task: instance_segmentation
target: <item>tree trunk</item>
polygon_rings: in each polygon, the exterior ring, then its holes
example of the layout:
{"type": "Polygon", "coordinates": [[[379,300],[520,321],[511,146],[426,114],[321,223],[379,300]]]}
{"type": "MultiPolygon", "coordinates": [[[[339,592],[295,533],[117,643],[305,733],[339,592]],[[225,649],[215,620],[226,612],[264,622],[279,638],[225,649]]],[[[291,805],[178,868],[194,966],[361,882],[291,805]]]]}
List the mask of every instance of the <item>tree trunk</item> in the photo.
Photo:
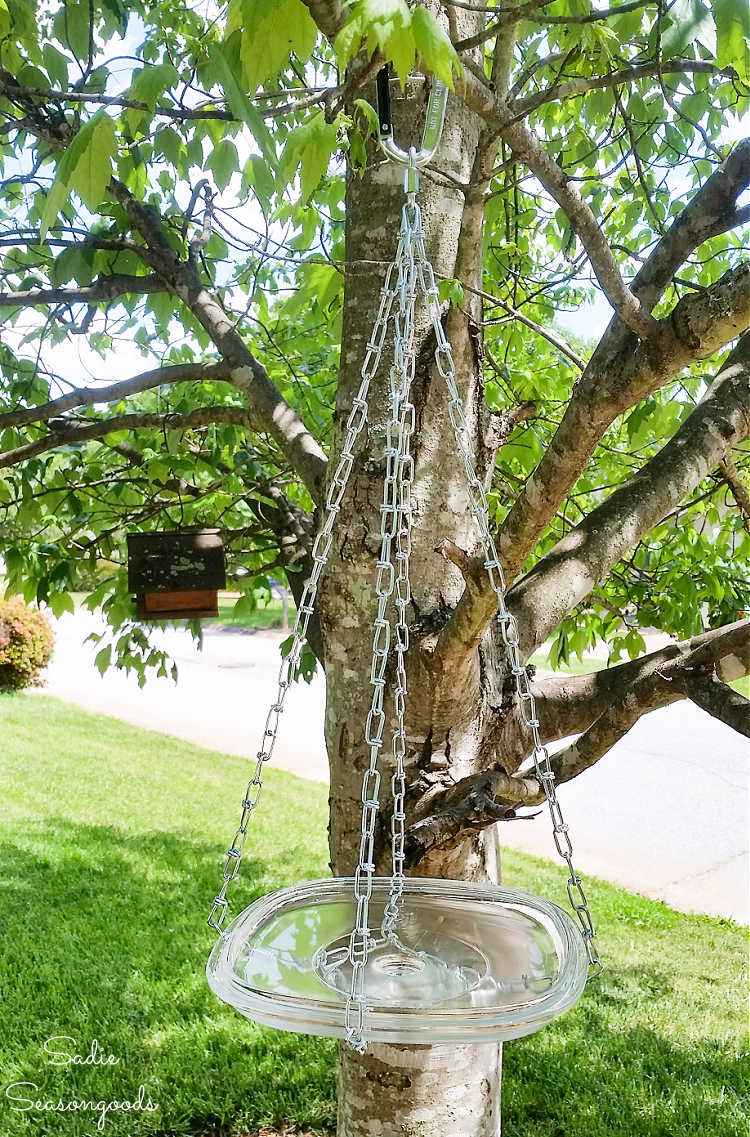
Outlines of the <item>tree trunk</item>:
{"type": "MultiPolygon", "coordinates": [[[[431,362],[434,348],[423,304],[417,318],[418,359],[412,396],[415,407],[412,582],[411,646],[407,661],[407,783],[444,774],[448,765],[456,779],[477,770],[482,676],[495,671],[493,644],[483,645],[483,667],[475,666],[468,695],[447,710],[427,661],[435,633],[463,591],[461,574],[434,551],[443,535],[477,553],[478,531],[470,511],[465,472],[456,454],[445,387],[431,362]]],[[[387,413],[388,343],[370,394],[367,435],[361,443],[350,487],[340,510],[335,542],[321,588],[320,609],[327,681],[326,734],[331,776],[329,832],[332,870],[339,875],[352,875],[359,848],[362,776],[370,757],[363,730],[371,699],[370,664],[384,464],[384,424],[387,413]]],[[[496,1045],[449,1047],[402,1047],[380,1044],[361,1056],[342,1046],[338,1137],[446,1137],[496,1137],[500,1132],[500,1047],[496,1045]]],[[[386,266],[394,254],[403,202],[403,173],[398,167],[375,156],[364,177],[350,177],[346,209],[347,263],[342,349],[331,468],[335,467],[345,421],[354,396],[386,266]]],[[[482,444],[486,422],[479,340],[471,313],[475,302],[468,293],[462,312],[451,311],[449,328],[459,383],[480,469],[488,473],[491,458],[482,444]]],[[[422,174],[420,195],[427,249],[438,275],[454,276],[462,222],[466,228],[464,197],[454,186],[422,174]]],[[[498,879],[497,842],[491,829],[424,860],[417,869],[420,875],[480,880],[498,879]]],[[[440,167],[464,185],[470,180],[478,136],[475,120],[462,106],[450,103],[440,154],[440,167]]],[[[421,80],[408,87],[409,99],[396,104],[396,137],[402,146],[420,142],[426,95],[421,80]]],[[[390,872],[390,720],[381,754],[383,798],[379,820],[378,873],[390,872]]],[[[480,282],[481,221],[470,247],[468,278],[464,240],[461,277],[480,282]]]]}
{"type": "Polygon", "coordinates": [[[380,1043],[362,1057],[342,1046],[339,1094],[338,1137],[380,1137],[384,1134],[397,1134],[401,1137],[495,1137],[500,1134],[501,1044],[421,1047],[399,1047],[380,1043]]]}

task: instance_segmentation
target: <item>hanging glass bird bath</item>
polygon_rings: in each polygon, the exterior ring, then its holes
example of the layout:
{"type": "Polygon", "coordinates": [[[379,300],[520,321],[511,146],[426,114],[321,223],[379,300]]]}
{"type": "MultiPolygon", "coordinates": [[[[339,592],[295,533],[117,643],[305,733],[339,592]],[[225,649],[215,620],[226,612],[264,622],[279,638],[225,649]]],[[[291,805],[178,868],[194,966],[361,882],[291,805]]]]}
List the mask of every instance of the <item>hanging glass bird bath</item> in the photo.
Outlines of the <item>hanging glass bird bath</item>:
{"type": "Polygon", "coordinates": [[[568,1010],[578,1000],[589,974],[601,970],[589,907],[572,860],[572,848],[557,798],[549,755],[542,742],[534,697],[520,656],[518,624],[505,603],[505,584],[491,527],[485,489],[473,466],[472,445],[456,380],[451,347],[445,335],[434,274],[426,254],[417,194],[420,168],[432,157],[440,138],[447,94],[442,84],[433,81],[421,151],[401,151],[391,134],[387,73],[378,78],[378,109],[383,150],[404,167],[405,200],[396,256],[387,273],[337,466],[330,481],[323,522],[312,549],[312,570],[302,593],[290,649],[280,668],[277,698],[269,710],[255,767],[243,800],[240,822],[225,860],[222,883],[208,922],[220,934],[207,965],[208,982],[217,995],[251,1019],[280,1029],[345,1038],[357,1050],[374,1041],[409,1044],[466,1043],[517,1038],[535,1031],[568,1010]],[[567,891],[577,922],[552,902],[496,885],[405,876],[407,659],[409,640],[412,457],[410,448],[416,413],[409,397],[415,366],[415,305],[418,292],[426,304],[436,342],[435,363],[446,386],[457,451],[466,470],[471,502],[485,553],[484,563],[497,598],[498,620],[523,719],[531,734],[533,769],[548,799],[556,846],[568,868],[567,891]],[[238,874],[250,818],[260,798],[264,768],[271,756],[286,695],[293,682],[338,513],[354,462],[354,445],[366,421],[370,383],[377,370],[392,320],[395,358],[390,369],[390,414],[387,430],[371,671],[372,704],[363,731],[371,757],[363,778],[361,836],[354,877],[300,883],[256,900],[225,927],[228,887],[238,874]],[[386,721],[385,694],[389,664],[393,675],[391,876],[375,876],[375,832],[380,800],[380,760],[386,721]]]}
{"type": "MultiPolygon", "coordinates": [[[[522,1037],[545,1025],[574,1005],[585,986],[588,962],[581,934],[570,918],[556,905],[519,891],[496,886],[419,878],[407,879],[393,936],[378,936],[369,951],[363,993],[369,1008],[365,1024],[369,1042],[414,1043],[465,1043],[522,1037]]],[[[227,927],[227,937],[218,940],[208,963],[208,981],[215,993],[250,1019],[279,1029],[346,1038],[346,1006],[351,987],[349,940],[355,916],[353,877],[306,882],[265,896],[248,907],[227,927]]],[[[369,912],[374,926],[380,926],[389,894],[389,878],[375,878],[369,912]]]]}

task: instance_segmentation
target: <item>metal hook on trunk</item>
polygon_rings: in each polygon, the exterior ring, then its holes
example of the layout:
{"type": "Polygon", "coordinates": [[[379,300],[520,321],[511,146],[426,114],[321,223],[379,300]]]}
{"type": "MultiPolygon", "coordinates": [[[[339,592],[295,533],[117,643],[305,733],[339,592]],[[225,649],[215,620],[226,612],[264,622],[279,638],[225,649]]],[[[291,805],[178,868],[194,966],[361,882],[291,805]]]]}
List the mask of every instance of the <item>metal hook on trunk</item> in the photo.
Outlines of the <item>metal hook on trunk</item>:
{"type": "Polygon", "coordinates": [[[393,136],[389,67],[386,66],[379,71],[376,82],[376,104],[379,123],[379,139],[381,147],[388,158],[404,165],[423,166],[429,162],[435,153],[440,142],[444,121],[447,98],[447,86],[440,80],[434,77],[429,97],[421,146],[418,151],[406,151],[399,147],[393,136]]]}

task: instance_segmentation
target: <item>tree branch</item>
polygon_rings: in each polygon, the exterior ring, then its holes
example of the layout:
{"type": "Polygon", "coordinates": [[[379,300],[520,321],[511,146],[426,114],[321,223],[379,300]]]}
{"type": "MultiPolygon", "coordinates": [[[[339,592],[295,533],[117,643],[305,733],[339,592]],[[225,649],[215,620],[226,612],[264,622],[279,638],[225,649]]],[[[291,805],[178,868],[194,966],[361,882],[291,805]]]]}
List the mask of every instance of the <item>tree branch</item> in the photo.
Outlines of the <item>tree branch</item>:
{"type": "Polygon", "coordinates": [[[702,709],[746,737],[750,737],[750,700],[726,684],[720,681],[712,671],[700,668],[689,668],[675,678],[675,682],[684,695],[702,709]]]}
{"type": "Polygon", "coordinates": [[[122,295],[135,294],[146,294],[168,291],[167,286],[162,278],[156,275],[144,275],[115,274],[101,277],[88,286],[77,288],[57,288],[20,291],[13,293],[0,293],[0,308],[15,308],[63,304],[95,304],[101,302],[110,302],[122,295]]]}
{"type": "Polygon", "coordinates": [[[491,412],[484,438],[484,442],[488,449],[494,452],[501,448],[509,439],[513,431],[520,423],[533,419],[537,413],[537,407],[535,402],[531,400],[525,400],[515,407],[498,412],[491,412]]]}
{"type": "Polygon", "coordinates": [[[544,13],[537,14],[540,8],[547,7],[551,0],[532,0],[532,2],[513,8],[509,7],[504,9],[502,14],[496,22],[495,27],[501,27],[510,22],[517,22],[522,19],[546,25],[584,24],[594,22],[598,22],[633,11],[651,4],[654,0],[630,0],[626,3],[606,9],[595,10],[584,15],[567,15],[551,16],[544,13]]]}
{"type": "Polygon", "coordinates": [[[750,534],[750,494],[741,479],[740,473],[729,455],[717,465],[721,476],[728,487],[738,506],[744,527],[750,534]]]}
{"type": "Polygon", "coordinates": [[[465,587],[460,600],[438,637],[434,654],[435,658],[442,661],[443,669],[449,672],[474,653],[497,609],[497,599],[493,590],[487,587],[487,576],[483,557],[471,557],[451,540],[444,537],[434,550],[456,566],[464,577],[465,587]]]}
{"type": "MultiPolygon", "coordinates": [[[[522,655],[526,657],[545,640],[550,632],[599,582],[607,577],[613,566],[698,485],[738,441],[750,434],[750,333],[743,336],[735,350],[729,355],[716,383],[665,447],[638,472],[591,512],[527,573],[508,595],[508,604],[519,621],[522,655]]],[[[750,325],[750,288],[747,320],[750,325]]]]}
{"type": "Polygon", "coordinates": [[[677,73],[690,74],[697,73],[720,74],[733,74],[731,69],[720,69],[709,61],[678,59],[632,66],[606,75],[582,77],[567,81],[557,82],[528,97],[515,100],[511,105],[514,113],[519,117],[525,117],[540,106],[551,101],[564,100],[584,94],[592,90],[620,86],[631,83],[643,78],[661,74],[677,73]]]}
{"type": "Polygon", "coordinates": [[[329,41],[333,41],[343,25],[347,20],[348,12],[338,0],[302,0],[316,25],[329,41]]]}
{"type": "MultiPolygon", "coordinates": [[[[603,672],[551,681],[534,686],[543,732],[554,738],[579,730],[579,738],[552,757],[551,764],[558,784],[571,780],[604,756],[644,713],[691,695],[689,689],[696,693],[695,702],[732,725],[737,724],[742,733],[750,734],[750,702],[717,681],[712,681],[722,690],[707,689],[703,669],[726,658],[743,657],[745,670],[750,672],[750,619],[702,635],[603,672]],[[552,683],[568,689],[562,701],[563,713],[550,722],[550,699],[544,700],[542,688],[552,683]],[[571,722],[570,708],[575,706],[576,726],[571,722]],[[570,693],[578,687],[577,698],[570,693]]],[[[457,840],[470,832],[481,830],[499,821],[515,819],[517,807],[540,805],[545,799],[544,791],[532,768],[510,773],[500,764],[426,795],[427,814],[408,827],[406,839],[407,864],[414,867],[433,847],[457,840]]],[[[516,716],[514,726],[519,729],[520,718],[516,716]]]]}
{"type": "MultiPolygon", "coordinates": [[[[544,789],[534,770],[509,774],[499,765],[460,780],[441,794],[432,796],[429,801],[430,815],[408,826],[405,844],[408,865],[413,867],[435,846],[458,840],[473,832],[480,831],[497,822],[516,819],[516,808],[540,805],[546,800],[544,789]]],[[[657,676],[630,687],[614,700],[579,738],[552,758],[551,765],[557,784],[570,780],[599,760],[630,729],[643,713],[672,701],[675,696],[666,681],[657,676]]]]}
{"type": "Polygon", "coordinates": [[[163,385],[194,381],[231,381],[231,370],[226,363],[188,364],[171,365],[144,372],[128,379],[104,386],[79,388],[65,395],[38,406],[21,408],[0,413],[0,429],[36,422],[42,422],[62,415],[74,408],[113,402],[137,393],[163,385]]]}
{"type": "Polygon", "coordinates": [[[549,155],[532,132],[520,121],[509,121],[502,126],[501,133],[517,158],[525,163],[545,189],[565,213],[584,247],[595,275],[607,299],[621,320],[642,339],[649,339],[657,333],[656,322],[631,289],[624,283],[610,247],[590,207],[562,169],[549,155]]]}
{"type": "MultiPolygon", "coordinates": [[[[408,851],[408,865],[417,862],[435,845],[459,839],[472,831],[479,831],[499,821],[516,819],[516,808],[543,804],[546,799],[543,787],[533,770],[510,775],[499,765],[489,770],[460,780],[438,799],[441,808],[408,828],[405,847],[408,851]]],[[[644,713],[672,701],[674,694],[663,679],[657,676],[630,687],[614,700],[577,740],[552,757],[551,764],[557,785],[570,780],[604,756],[627,732],[644,713]]],[[[433,812],[436,802],[433,797],[430,807],[433,812]]]]}
{"type": "MultiPolygon", "coordinates": [[[[191,107],[170,106],[159,102],[154,107],[144,102],[117,95],[108,95],[104,93],[21,86],[15,81],[0,84],[0,97],[11,99],[30,99],[77,104],[95,103],[101,106],[112,106],[144,111],[154,116],[168,118],[178,123],[211,120],[241,123],[231,110],[210,105],[191,107]]],[[[301,98],[279,104],[259,111],[263,118],[277,118],[303,110],[319,102],[327,102],[340,93],[341,88],[334,87],[312,88],[301,98]]],[[[277,93],[260,92],[254,99],[265,99],[289,95],[285,90],[277,93]]]]}
{"type": "MultiPolygon", "coordinates": [[[[648,313],[672,276],[671,272],[654,299],[648,296],[648,290],[636,287],[637,282],[645,283],[643,276],[651,273],[658,263],[665,268],[667,258],[661,242],[629,290],[622,281],[610,248],[601,233],[591,210],[568,184],[564,171],[554,162],[527,128],[515,119],[513,105],[493,92],[492,88],[470,69],[466,68],[456,82],[456,91],[459,97],[503,137],[568,215],[582,242],[606,294],[608,281],[610,292],[608,298],[625,325],[642,337],[648,337],[652,330],[648,313]]],[[[681,216],[672,227],[669,234],[676,234],[683,228],[681,216]]],[[[738,164],[735,156],[731,154],[725,165],[738,164]]],[[[689,208],[685,211],[691,220],[694,212],[689,208]]],[[[682,263],[689,251],[677,263],[682,263]]],[[[609,341],[607,347],[615,347],[609,341]]]]}
{"type": "MultiPolygon", "coordinates": [[[[746,354],[750,337],[746,337],[728,359],[715,392],[694,413],[667,449],[579,525],[508,594],[509,604],[521,626],[522,653],[526,658],[575,603],[589,592],[626,550],[639,539],[631,534],[644,532],[660,521],[679,492],[675,505],[712,470],[735,441],[746,434],[749,394],[746,354]],[[598,536],[592,532],[584,555],[591,558],[587,566],[577,542],[585,540],[608,506],[617,513],[619,521],[598,536]],[[675,480],[667,486],[657,467],[667,459],[675,480]],[[620,550],[611,562],[597,542],[605,544],[611,537],[611,548],[620,550]],[[550,575],[537,587],[542,572],[559,563],[559,579],[550,575]],[[695,453],[685,454],[681,438],[694,439],[695,453]],[[623,517],[619,504],[626,494],[632,512],[623,517]],[[714,433],[701,436],[701,424],[714,433]],[[673,471],[672,455],[681,467],[673,471]]],[[[500,531],[497,547],[509,581],[518,570],[529,546],[533,545],[544,527],[538,524],[541,515],[549,522],[544,494],[556,495],[561,484],[570,489],[609,423],[622,411],[642,400],[694,359],[707,357],[750,325],[750,264],[731,271],[703,292],[686,296],[659,325],[658,342],[637,344],[619,368],[594,387],[581,380],[542,462],[525,486],[500,531]]],[[[464,658],[468,657],[495,614],[495,598],[487,574],[464,594],[438,637],[436,652],[446,651],[458,667],[456,628],[471,629],[464,658]]]]}
{"type": "Polygon", "coordinates": [[[118,431],[150,427],[183,430],[205,426],[214,423],[227,423],[247,427],[251,426],[250,414],[246,408],[219,406],[205,406],[185,414],[127,413],[91,423],[81,424],[75,421],[56,420],[54,429],[40,438],[16,448],[0,453],[0,468],[6,468],[60,446],[80,443],[99,438],[118,431]]]}
{"type": "MultiPolygon", "coordinates": [[[[455,677],[463,662],[473,656],[490,622],[497,611],[497,597],[490,585],[483,557],[471,557],[450,539],[444,537],[434,550],[459,568],[465,582],[465,588],[457,605],[438,635],[432,656],[434,664],[455,683],[455,677]]],[[[490,451],[495,451],[506,442],[518,423],[532,418],[536,413],[536,405],[530,400],[500,415],[492,415],[484,442],[490,451]]]]}
{"type": "Polygon", "coordinates": [[[511,105],[501,94],[497,94],[467,67],[456,83],[457,92],[467,105],[485,120],[490,128],[507,142],[518,159],[523,161],[568,217],[588,256],[595,274],[609,302],[623,322],[642,339],[647,339],[656,333],[655,321],[622,279],[611,249],[591,209],[562,169],[549,155],[532,132],[515,115],[511,105]]]}
{"type": "MultiPolygon", "coordinates": [[[[284,565],[295,569],[288,574],[288,583],[296,604],[300,605],[305,584],[313,567],[311,553],[316,527],[315,517],[289,501],[278,487],[271,485],[264,488],[263,498],[269,497],[275,504],[273,508],[258,496],[250,499],[246,502],[264,526],[268,527],[276,539],[284,565]]],[[[313,612],[307,630],[307,641],[316,658],[324,665],[324,644],[317,607],[313,612]]]]}
{"type": "Polygon", "coordinates": [[[522,494],[503,524],[498,547],[512,579],[589,460],[605,430],[617,416],[647,397],[695,360],[707,358],[750,326],[750,265],[741,265],[701,292],[684,297],[670,315],[658,321],[659,334],[652,344],[638,344],[632,341],[610,354],[609,345],[602,340],[596,365],[590,363],[572,395],[561,422],[536,471],[528,479],[522,494]]]}
{"type": "MultiPolygon", "coordinates": [[[[652,368],[649,352],[642,354],[627,327],[615,318],[600,341],[575,389],[556,435],[503,525],[499,546],[510,580],[514,577],[595,450],[597,443],[614,418],[677,373],[661,366],[652,368]]],[[[704,183],[653,250],[633,281],[632,290],[648,309],[653,308],[678,269],[696,248],[715,233],[724,231],[728,218],[736,212],[736,199],[750,183],[750,139],[739,143],[721,166],[704,183]]]]}
{"type": "MultiPolygon", "coordinates": [[[[515,320],[523,324],[550,343],[577,367],[582,373],[585,369],[586,363],[554,330],[545,328],[534,321],[520,310],[513,307],[505,301],[482,290],[477,289],[476,292],[492,306],[500,307],[515,320]]],[[[471,286],[462,281],[463,288],[472,291],[471,286]]]]}
{"type": "MultiPolygon", "coordinates": [[[[652,309],[679,268],[703,242],[726,231],[737,223],[743,212],[736,207],[737,200],[742,192],[750,186],[750,139],[744,139],[737,144],[724,161],[700,187],[652,251],[633,280],[632,290],[648,308],[652,309]]],[[[611,326],[604,338],[602,348],[610,354],[627,340],[626,330],[611,326]]],[[[597,366],[599,362],[592,358],[592,365],[597,366]]]]}
{"type": "MultiPolygon", "coordinates": [[[[197,264],[190,260],[183,262],[173,248],[164,230],[160,214],[154,205],[140,203],[126,185],[117,178],[112,178],[107,190],[123,209],[131,225],[146,242],[141,257],[165,282],[169,289],[187,305],[213,341],[232,370],[231,381],[245,395],[264,428],[270,433],[316,502],[320,502],[324,493],[327,459],[322,449],[307,429],[298,414],[286,401],[271,380],[265,367],[249,350],[214,294],[203,284],[197,264]]],[[[57,151],[69,145],[75,136],[75,129],[67,122],[50,124],[40,116],[32,104],[28,117],[28,131],[48,143],[57,151]]],[[[19,87],[19,98],[23,99],[23,89],[19,87]]]]}
{"type": "Polygon", "coordinates": [[[439,797],[440,809],[435,809],[435,801],[430,802],[432,813],[408,825],[404,845],[406,867],[413,868],[438,846],[457,841],[471,833],[484,829],[497,822],[515,819],[517,806],[539,804],[539,785],[536,779],[522,779],[509,776],[498,766],[461,780],[439,797]]]}
{"type": "Polygon", "coordinates": [[[750,671],[750,621],[744,621],[694,639],[696,647],[681,653],[656,669],[653,657],[642,657],[642,676],[625,685],[577,740],[554,756],[551,764],[557,783],[571,780],[603,757],[643,714],[684,697],[746,736],[750,737],[750,701],[717,678],[714,671],[715,664],[706,657],[728,651],[729,645],[741,639],[745,657],[744,669],[750,671]]]}
{"type": "MultiPolygon", "coordinates": [[[[548,6],[553,0],[531,0],[527,4],[504,7],[500,16],[488,28],[481,40],[474,37],[475,42],[459,41],[454,44],[457,50],[466,50],[494,36],[498,30],[523,20],[550,25],[584,24],[594,22],[598,22],[633,11],[653,3],[655,0],[629,0],[625,3],[606,9],[595,10],[584,15],[567,15],[551,16],[538,11],[548,6]]],[[[498,11],[498,7],[493,8],[469,3],[465,0],[444,0],[447,7],[461,8],[480,13],[498,11]]]]}
{"type": "Polygon", "coordinates": [[[657,673],[668,677],[687,667],[715,667],[720,678],[727,683],[750,673],[750,620],[744,619],[700,634],[688,640],[671,644],[636,659],[595,672],[578,676],[555,676],[535,682],[532,687],[536,699],[543,740],[548,741],[584,731],[622,691],[657,673]]]}
{"type": "Polygon", "coordinates": [[[180,260],[165,235],[156,207],[139,203],[123,183],[113,178],[109,189],[147,245],[152,266],[164,278],[201,324],[232,369],[231,381],[244,394],[263,426],[272,436],[308,489],[314,500],[319,503],[323,498],[327,465],[326,456],[297,413],[286,401],[271,380],[265,367],[250,351],[213,292],[204,285],[196,262],[180,260]]]}

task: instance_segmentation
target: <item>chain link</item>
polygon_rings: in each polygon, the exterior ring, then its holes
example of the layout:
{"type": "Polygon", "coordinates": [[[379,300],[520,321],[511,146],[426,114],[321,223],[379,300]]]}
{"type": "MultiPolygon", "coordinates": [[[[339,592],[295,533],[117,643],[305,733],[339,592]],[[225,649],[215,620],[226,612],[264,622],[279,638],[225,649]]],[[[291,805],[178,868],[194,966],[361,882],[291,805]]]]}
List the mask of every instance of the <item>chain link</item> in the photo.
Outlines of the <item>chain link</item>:
{"type": "Polygon", "coordinates": [[[426,253],[422,230],[416,236],[416,256],[420,286],[427,299],[432,326],[436,339],[435,359],[438,370],[446,384],[449,396],[449,414],[458,448],[468,479],[472,509],[479,528],[485,555],[484,565],[497,599],[498,619],[511,673],[515,682],[522,720],[531,733],[533,744],[532,758],[536,775],[545,793],[553,826],[553,836],[558,853],[568,867],[567,893],[582,932],[589,961],[589,977],[601,973],[602,965],[596,944],[594,924],[580,876],[574,867],[572,844],[557,796],[549,752],[542,742],[535,698],[531,690],[527,671],[520,658],[518,622],[508,609],[505,601],[506,584],[490,525],[488,501],[484,487],[476,472],[471,455],[471,443],[461,398],[457,388],[452,350],[442,325],[440,303],[433,270],[426,253]]]}
{"type": "Polygon", "coordinates": [[[396,643],[395,725],[392,742],[395,768],[392,778],[394,809],[392,820],[392,870],[389,894],[381,931],[392,936],[404,883],[405,797],[406,788],[404,766],[406,747],[405,723],[406,677],[404,658],[408,645],[407,607],[410,601],[409,560],[411,549],[411,488],[414,470],[410,449],[416,413],[409,397],[415,369],[414,323],[417,277],[414,249],[415,234],[421,231],[421,214],[415,199],[415,167],[409,166],[405,175],[407,200],[402,210],[399,245],[396,256],[398,306],[394,313],[394,363],[390,371],[390,412],[386,440],[386,468],[381,509],[381,540],[376,589],[378,604],[374,628],[371,669],[372,698],[364,738],[370,749],[370,760],[363,778],[360,850],[353,884],[356,903],[355,923],[349,938],[350,987],[344,1019],[348,1044],[361,1052],[365,1047],[364,1031],[366,1008],[364,989],[365,968],[373,942],[369,925],[369,909],[375,872],[374,847],[381,775],[377,770],[386,718],[384,707],[385,675],[392,637],[388,608],[395,589],[397,616],[395,627],[396,643]]]}
{"type": "Polygon", "coordinates": [[[264,767],[271,757],[275,744],[280,716],[283,711],[287,692],[294,680],[313,611],[319,583],[331,547],[333,527],[351,474],[354,460],[353,449],[367,419],[367,399],[370,383],[379,366],[392,308],[398,294],[398,285],[394,282],[398,266],[394,263],[389,267],[381,290],[378,311],[361,370],[361,382],[348,416],[340,457],[328,489],[323,524],[316,536],[312,550],[312,569],[304,585],[292,633],[292,646],[280,666],[276,698],[268,713],[253,775],[248,784],[242,801],[240,821],[224,860],[222,886],[214,899],[207,922],[221,937],[227,934],[223,929],[228,909],[227,889],[239,872],[250,818],[258,803],[262,791],[264,767]]]}
{"type": "Polygon", "coordinates": [[[382,931],[386,937],[392,936],[404,887],[406,778],[405,773],[406,740],[405,721],[407,686],[405,659],[409,646],[409,632],[407,610],[411,602],[410,571],[412,516],[412,489],[415,469],[410,447],[415,425],[415,409],[409,398],[416,367],[414,312],[416,289],[413,236],[422,229],[421,213],[415,197],[418,186],[415,152],[410,150],[410,165],[403,177],[407,198],[401,225],[410,238],[405,244],[407,250],[409,275],[413,282],[409,295],[409,310],[407,314],[401,306],[395,318],[396,326],[394,357],[397,370],[401,378],[402,394],[400,425],[401,452],[397,476],[396,563],[395,599],[396,621],[394,706],[396,723],[392,738],[394,769],[391,781],[393,808],[391,823],[392,868],[389,897],[383,916],[382,931]]]}

